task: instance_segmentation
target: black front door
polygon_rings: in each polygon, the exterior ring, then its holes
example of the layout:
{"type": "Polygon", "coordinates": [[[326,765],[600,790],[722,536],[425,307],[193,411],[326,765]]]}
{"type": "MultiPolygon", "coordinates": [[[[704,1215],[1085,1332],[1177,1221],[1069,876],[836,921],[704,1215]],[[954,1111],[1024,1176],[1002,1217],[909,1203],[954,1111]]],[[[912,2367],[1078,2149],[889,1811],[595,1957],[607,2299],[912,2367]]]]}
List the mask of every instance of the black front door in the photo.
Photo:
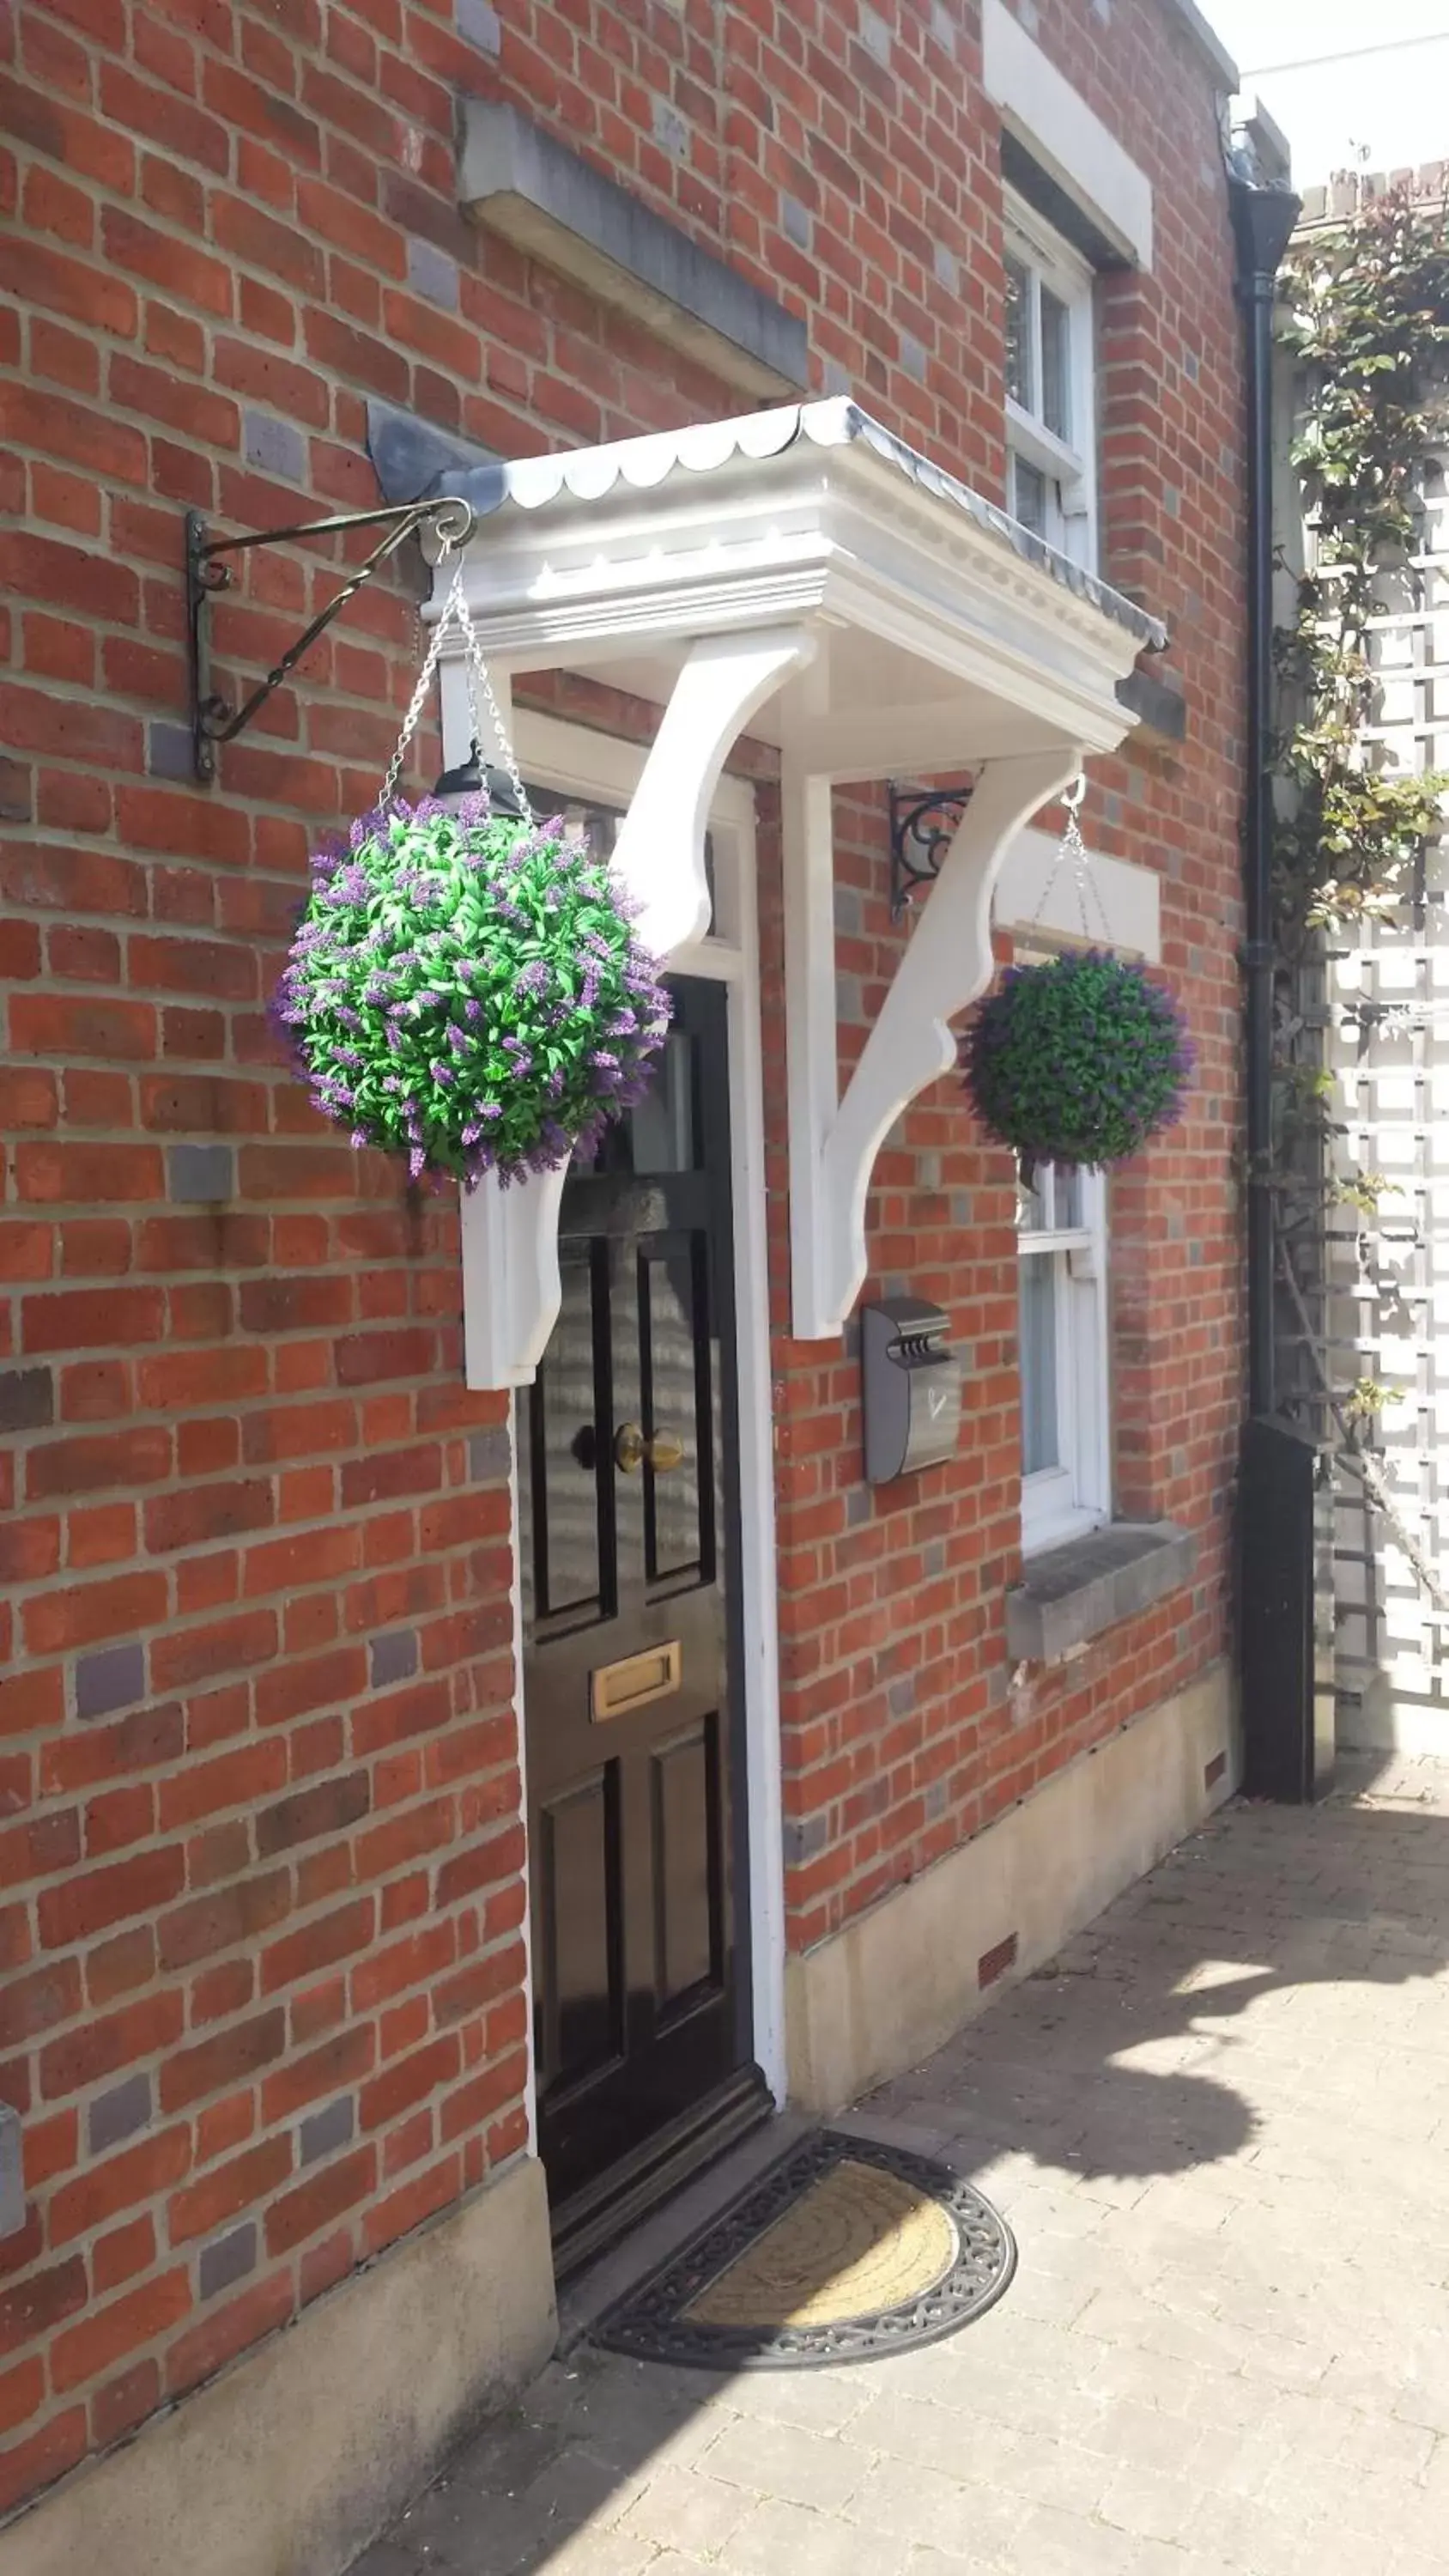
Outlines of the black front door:
{"type": "Polygon", "coordinates": [[[556,2222],[628,2193],[664,2141],[707,2122],[748,2057],[735,1892],[730,1668],[735,1579],[734,1381],[725,992],[709,982],[679,979],[662,1069],[649,1096],[609,1133],[595,1163],[568,1176],[560,1224],[561,1313],[533,1386],[520,1399],[519,1434],[535,2031],[540,2137],[556,2222]]]}

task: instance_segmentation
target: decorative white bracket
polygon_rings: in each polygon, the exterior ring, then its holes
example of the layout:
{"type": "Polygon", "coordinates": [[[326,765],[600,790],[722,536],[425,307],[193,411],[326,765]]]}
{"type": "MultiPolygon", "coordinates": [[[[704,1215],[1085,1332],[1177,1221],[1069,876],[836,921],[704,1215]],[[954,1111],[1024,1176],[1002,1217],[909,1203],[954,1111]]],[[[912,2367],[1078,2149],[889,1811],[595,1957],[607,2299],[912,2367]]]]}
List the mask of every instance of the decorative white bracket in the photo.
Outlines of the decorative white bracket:
{"type": "MultiPolygon", "coordinates": [[[[728,752],[744,728],[787,676],[812,658],[816,643],[804,628],[791,627],[701,638],[691,646],[678,676],[615,846],[614,871],[640,907],[636,929],[643,945],[662,963],[709,929],[710,906],[704,846],[710,807],[728,752]]],[[[505,1190],[489,1179],[461,1202],[466,1382],[473,1389],[507,1388],[531,1381],[556,1321],[561,1295],[556,1235],[565,1174],[554,1171],[505,1190]]]]}
{"type": "Polygon", "coordinates": [[[1083,756],[1077,745],[1063,744],[1039,752],[990,760],[979,771],[966,809],[842,1100],[839,1093],[830,782],[786,764],[783,781],[783,832],[790,1102],[793,1333],[802,1340],[831,1339],[841,1331],[867,1274],[866,1205],[876,1155],[892,1124],[914,1097],[955,1065],[959,1046],[949,1021],[984,991],[992,975],[991,907],[997,872],[1013,836],[1077,773],[1083,756]]]}

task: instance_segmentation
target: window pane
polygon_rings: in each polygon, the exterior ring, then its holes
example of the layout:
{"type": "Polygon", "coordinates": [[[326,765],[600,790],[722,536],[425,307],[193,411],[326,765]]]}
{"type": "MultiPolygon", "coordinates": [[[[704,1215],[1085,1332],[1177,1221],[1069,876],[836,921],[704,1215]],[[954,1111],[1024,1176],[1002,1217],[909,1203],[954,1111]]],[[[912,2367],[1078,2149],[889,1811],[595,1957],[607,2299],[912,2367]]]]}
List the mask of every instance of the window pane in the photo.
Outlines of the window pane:
{"type": "Polygon", "coordinates": [[[1041,417],[1046,428],[1065,440],[1070,436],[1069,403],[1069,315],[1067,306],[1043,284],[1040,289],[1041,366],[1042,384],[1041,417]]]}
{"type": "Polygon", "coordinates": [[[1040,470],[1018,457],[1013,460],[1013,514],[1020,524],[1032,533],[1044,538],[1047,532],[1048,487],[1046,478],[1040,470]]]}
{"type": "Polygon", "coordinates": [[[685,1030],[673,1029],[665,1041],[649,1090],[624,1118],[632,1146],[632,1168],[636,1174],[649,1175],[687,1172],[696,1168],[695,1041],[685,1030]]]}
{"type": "Polygon", "coordinates": [[[1030,273],[1020,262],[1008,256],[1005,262],[1006,288],[1006,382],[1008,395],[1025,408],[1032,409],[1032,374],[1030,360],[1030,312],[1031,284],[1030,273]]]}
{"type": "Polygon", "coordinates": [[[1020,1356],[1023,1473],[1028,1476],[1061,1466],[1058,1417],[1056,1306],[1056,1256],[1027,1254],[1020,1261],[1020,1356]]]}
{"type": "Polygon", "coordinates": [[[1018,1173],[1017,1228],[1022,1233],[1078,1231],[1087,1225],[1081,1170],[1038,1164],[1030,1184],[1018,1173]]]}

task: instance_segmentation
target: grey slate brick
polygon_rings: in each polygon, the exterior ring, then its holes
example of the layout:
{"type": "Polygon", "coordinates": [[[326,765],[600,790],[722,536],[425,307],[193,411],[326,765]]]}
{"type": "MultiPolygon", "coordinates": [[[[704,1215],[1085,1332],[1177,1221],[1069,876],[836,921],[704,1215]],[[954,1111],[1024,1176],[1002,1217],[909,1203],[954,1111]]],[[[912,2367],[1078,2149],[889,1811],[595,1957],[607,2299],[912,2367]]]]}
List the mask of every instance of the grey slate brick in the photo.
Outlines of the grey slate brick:
{"type": "Polygon", "coordinates": [[[785,193],[781,200],[781,224],[786,237],[798,247],[808,250],[812,237],[812,219],[809,209],[795,197],[785,193]]]}
{"type": "Polygon", "coordinates": [[[656,98],[654,102],[652,123],[654,139],[672,158],[682,162],[688,157],[690,137],[686,120],[666,99],[656,98]]]}
{"type": "Polygon", "coordinates": [[[148,725],[147,774],[168,779],[192,781],[195,776],[193,737],[187,727],[157,719],[148,725]]]}
{"type": "Polygon", "coordinates": [[[489,0],[456,0],[455,13],[456,32],[462,40],[474,46],[478,51],[495,60],[500,56],[502,45],[501,21],[489,0]]]}
{"type": "Polygon", "coordinates": [[[21,2123],[19,2114],[9,2105],[0,2104],[0,2240],[18,2233],[24,2225],[26,2202],[23,2176],[21,2123]]]}
{"type": "Polygon", "coordinates": [[[290,422],[248,406],[243,413],[244,452],[247,462],[266,473],[288,481],[303,483],[308,479],[309,458],[307,441],[301,431],[290,422]]]}
{"type": "Polygon", "coordinates": [[[33,817],[34,799],[32,772],[25,762],[0,757],[0,819],[28,823],[33,817]]]}
{"type": "Polygon", "coordinates": [[[928,364],[928,354],[923,344],[911,333],[901,332],[900,345],[901,362],[906,371],[917,381],[924,382],[928,364]]]}
{"type": "Polygon", "coordinates": [[[456,262],[432,243],[413,235],[407,243],[408,279],[415,292],[445,309],[457,311],[460,300],[459,270],[456,262]]]}
{"type": "Polygon", "coordinates": [[[369,1643],[370,1681],[374,1687],[399,1681],[412,1675],[418,1670],[419,1652],[417,1633],[412,1630],[394,1630],[373,1638],[369,1643]]]}
{"type": "Polygon", "coordinates": [[[866,49],[879,64],[889,68],[891,57],[891,36],[888,21],[868,6],[860,5],[858,12],[859,33],[866,49]]]}
{"type": "Polygon", "coordinates": [[[826,1843],[829,1833],[829,1818],[823,1814],[805,1819],[787,1820],[784,1829],[784,1850],[787,1861],[800,1863],[814,1856],[826,1843]]]}
{"type": "Polygon", "coordinates": [[[343,2095],[302,2121],[299,2128],[299,2161],[304,2166],[349,2143],[354,2136],[355,2118],[352,2096],[343,2095]]]}
{"type": "Polygon", "coordinates": [[[10,1432],[46,1427],[54,1420],[53,1376],[49,1366],[0,1372],[0,1431],[10,1432]]]}
{"type": "Polygon", "coordinates": [[[257,2257],[257,2232],[255,2222],[248,2221],[203,2248],[199,2258],[198,2275],[200,2296],[203,2300],[210,2299],[254,2269],[257,2257]]]}
{"type": "Polygon", "coordinates": [[[951,292],[958,292],[960,285],[960,264],[957,255],[944,244],[936,243],[934,250],[934,271],[937,281],[951,292]]]}
{"type": "Polygon", "coordinates": [[[74,1706],[77,1719],[92,1720],[136,1703],[146,1695],[145,1649],[139,1641],[133,1641],[76,1658],[73,1673],[74,1706]]]}
{"type": "Polygon", "coordinates": [[[128,2077],[105,2093],[96,2097],[89,2106],[87,2133],[90,2152],[94,2155],[109,2149],[147,2125],[152,2115],[152,2080],[149,2073],[142,2072],[128,2077]]]}
{"type": "Polygon", "coordinates": [[[510,1460],[509,1434],[504,1426],[495,1427],[468,1435],[468,1462],[470,1478],[478,1483],[506,1480],[509,1472],[510,1460]]]}
{"type": "Polygon", "coordinates": [[[215,1202],[233,1198],[235,1187],[234,1149],[226,1144],[189,1142],[172,1145],[167,1152],[168,1196],[172,1201],[186,1203],[215,1202]]]}

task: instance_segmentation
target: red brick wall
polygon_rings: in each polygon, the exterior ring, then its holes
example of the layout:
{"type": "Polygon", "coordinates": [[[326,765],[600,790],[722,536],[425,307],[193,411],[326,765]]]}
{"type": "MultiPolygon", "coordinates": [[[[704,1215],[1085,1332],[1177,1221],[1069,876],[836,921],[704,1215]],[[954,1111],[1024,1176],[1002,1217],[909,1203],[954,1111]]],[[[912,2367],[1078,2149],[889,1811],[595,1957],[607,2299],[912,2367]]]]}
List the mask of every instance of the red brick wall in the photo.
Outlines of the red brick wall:
{"type": "MultiPolygon", "coordinates": [[[[29,2219],[0,2249],[0,2511],[130,2429],[518,2149],[522,2138],[521,1882],[502,1400],[460,1392],[456,1215],[322,1132],[279,1066],[262,1014],[313,833],[371,800],[419,650],[406,575],[362,597],[201,791],[188,774],[180,552],[186,506],[240,529],[376,499],[363,441],[369,393],[513,453],[737,409],[733,394],[458,217],[453,180],[454,94],[469,88],[524,104],[809,317],[816,390],[840,384],[989,491],[1002,485],[999,192],[971,0],[908,0],[857,26],[851,0],[500,0],[497,60],[485,7],[435,0],[19,0],[0,12],[0,504],[0,742],[0,1157],[0,2094],[24,2112],[29,2219]]],[[[1005,1697],[998,1605],[1014,1549],[1015,1402],[1007,1177],[944,1093],[921,1104],[881,1171],[877,1222],[951,1308],[975,1355],[971,1447],[958,1469],[859,1516],[853,1364],[781,1344],[782,1564],[792,1822],[824,1817],[829,1848],[791,1879],[801,1939],[949,1844],[1040,1767],[1201,1665],[1219,1639],[1215,1521],[1231,1424],[1230,953],[1234,366],[1206,81],[1159,0],[1115,0],[1095,102],[1155,163],[1163,268],[1111,302],[1108,531],[1118,573],[1178,623],[1194,736],[1184,757],[1101,772],[1122,807],[1103,844],[1167,865],[1171,948],[1208,1060],[1188,1136],[1123,1190],[1123,1488],[1208,1534],[1199,1591],[1031,1714],[1005,1697]],[[1172,419],[1152,388],[1191,344],[1202,370],[1172,419]],[[964,1188],[974,1231],[947,1239],[964,1188]],[[1202,1354],[1181,1368],[1189,1306],[1202,1354]]],[[[332,586],[324,558],[259,554],[215,621],[220,679],[262,669],[332,586]]],[[[879,981],[888,952],[874,823],[842,861],[867,897],[857,973],[879,981]]],[[[1042,11],[1068,69],[1098,26],[1089,0],[1042,11]]]]}
{"type": "MultiPolygon", "coordinates": [[[[1181,748],[1131,741],[1119,759],[1094,762],[1084,821],[1092,847],[1160,872],[1163,968],[1186,1009],[1199,1062],[1184,1123],[1112,1182],[1114,1493],[1124,1516],[1178,1521],[1198,1537],[1192,1590],[1115,1629],[1061,1673],[1009,1673],[1004,1599],[1020,1565],[1020,1437],[1012,1162],[975,1129],[951,1080],[919,1098],[878,1160],[869,1214],[866,1298],[906,1286],[945,1307],[967,1366],[966,1427],[954,1462],[875,1493],[862,1483],[858,1359],[789,1339],[786,1137],[777,1122],[771,1160],[788,1911],[792,1946],[807,1948],[967,1838],[1068,1760],[1198,1677],[1227,1648],[1227,1512],[1240,1411],[1240,1245],[1231,1158],[1238,1117],[1242,480],[1239,349],[1221,162],[1211,81],[1161,7],[1121,0],[1108,12],[1043,0],[1037,37],[1152,178],[1156,234],[1153,272],[1105,278],[1099,293],[1101,564],[1107,577],[1167,620],[1170,669],[1186,686],[1189,732],[1181,748]]],[[[842,1075],[857,1056],[903,944],[889,918],[884,816],[879,801],[837,800],[837,867],[853,925],[836,936],[839,975],[857,980],[861,1009],[841,1031],[842,1075]]],[[[768,1100],[784,1097],[783,959],[777,854],[763,880],[768,1100]]],[[[972,339],[1000,384],[995,293],[972,339]]]]}

